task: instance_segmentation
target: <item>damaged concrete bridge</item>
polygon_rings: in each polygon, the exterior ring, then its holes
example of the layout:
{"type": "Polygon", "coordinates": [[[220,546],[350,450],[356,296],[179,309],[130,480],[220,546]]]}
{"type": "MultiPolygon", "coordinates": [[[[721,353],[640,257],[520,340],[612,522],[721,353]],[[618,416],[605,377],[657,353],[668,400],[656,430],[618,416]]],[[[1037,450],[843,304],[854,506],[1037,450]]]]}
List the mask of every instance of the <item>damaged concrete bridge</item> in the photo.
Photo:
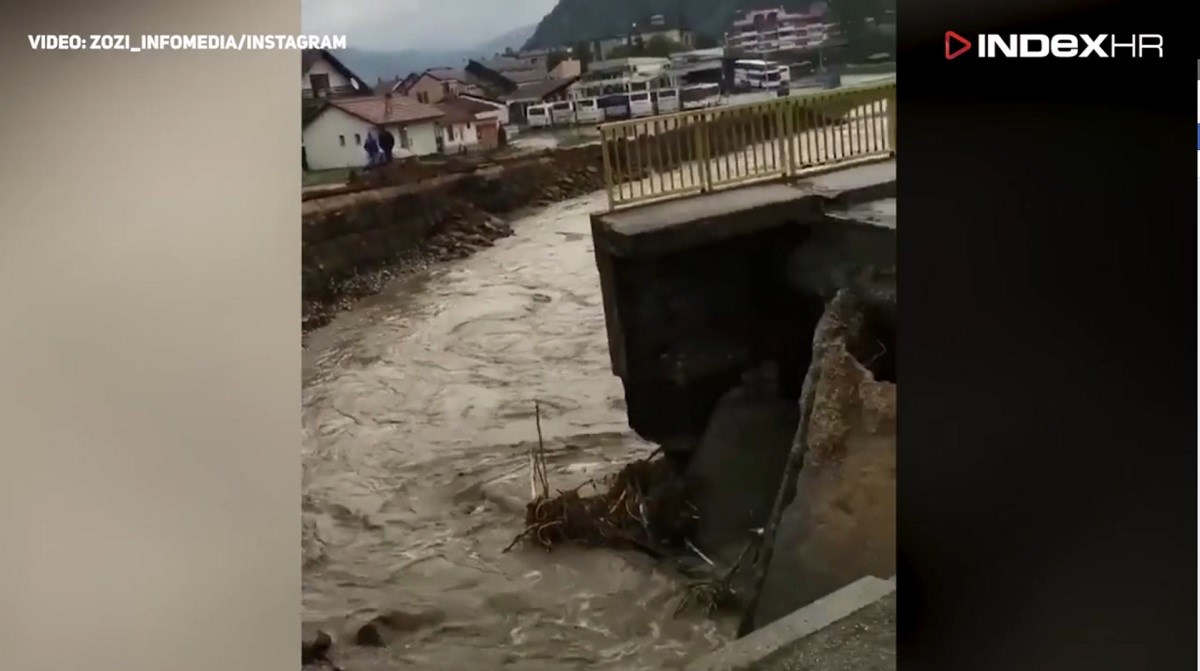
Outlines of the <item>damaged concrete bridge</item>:
{"type": "MultiPolygon", "coordinates": [[[[896,197],[895,82],[601,126],[608,209],[592,216],[592,232],[603,297],[612,370],[623,381],[629,424],[640,436],[659,444],[682,472],[701,521],[696,543],[714,560],[731,564],[755,533],[763,537],[754,565],[739,578],[737,592],[744,600],[743,634],[765,627],[864,578],[887,580],[895,573],[895,213],[896,197]]],[[[876,636],[862,659],[844,668],[892,668],[895,657],[881,653],[876,636]]],[[[890,623],[894,601],[884,591],[871,617],[890,623]]],[[[741,662],[723,668],[773,668],[734,654],[741,662]]],[[[778,644],[771,654],[787,656],[788,645],[778,644]]]]}

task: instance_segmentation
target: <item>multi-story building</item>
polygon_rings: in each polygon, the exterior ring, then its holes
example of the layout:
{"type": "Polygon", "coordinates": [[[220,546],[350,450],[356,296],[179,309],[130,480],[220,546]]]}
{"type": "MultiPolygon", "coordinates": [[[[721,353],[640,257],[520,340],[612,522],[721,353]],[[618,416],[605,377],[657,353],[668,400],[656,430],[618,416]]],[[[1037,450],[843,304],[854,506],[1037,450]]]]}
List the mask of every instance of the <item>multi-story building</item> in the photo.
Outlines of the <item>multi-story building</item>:
{"type": "Polygon", "coordinates": [[[780,51],[801,50],[822,46],[829,38],[833,26],[829,19],[828,6],[823,3],[815,3],[804,11],[789,11],[782,8],[743,10],[739,12],[725,38],[726,48],[748,53],[768,53],[780,51]]]}

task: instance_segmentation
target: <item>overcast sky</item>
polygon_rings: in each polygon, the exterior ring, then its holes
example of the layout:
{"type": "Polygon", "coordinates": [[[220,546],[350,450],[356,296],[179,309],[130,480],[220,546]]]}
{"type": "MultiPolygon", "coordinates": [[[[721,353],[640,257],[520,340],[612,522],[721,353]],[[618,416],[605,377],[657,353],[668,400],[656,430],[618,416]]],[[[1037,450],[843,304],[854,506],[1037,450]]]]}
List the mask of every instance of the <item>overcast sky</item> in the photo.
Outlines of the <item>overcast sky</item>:
{"type": "Polygon", "coordinates": [[[473,47],[521,26],[537,23],[554,5],[557,0],[302,0],[302,27],[305,33],[328,34],[346,34],[349,47],[376,50],[428,49],[473,47]]]}

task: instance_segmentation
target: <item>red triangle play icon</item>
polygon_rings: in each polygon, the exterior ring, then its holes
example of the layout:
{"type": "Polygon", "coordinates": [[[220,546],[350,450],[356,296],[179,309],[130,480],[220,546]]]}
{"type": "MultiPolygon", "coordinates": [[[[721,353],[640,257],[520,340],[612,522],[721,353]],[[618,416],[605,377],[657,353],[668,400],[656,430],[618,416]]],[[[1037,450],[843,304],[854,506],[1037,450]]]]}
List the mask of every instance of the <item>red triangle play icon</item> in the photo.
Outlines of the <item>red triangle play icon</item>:
{"type": "Polygon", "coordinates": [[[970,41],[953,31],[946,31],[945,36],[945,59],[951,60],[965,53],[970,49],[972,45],[970,41]]]}

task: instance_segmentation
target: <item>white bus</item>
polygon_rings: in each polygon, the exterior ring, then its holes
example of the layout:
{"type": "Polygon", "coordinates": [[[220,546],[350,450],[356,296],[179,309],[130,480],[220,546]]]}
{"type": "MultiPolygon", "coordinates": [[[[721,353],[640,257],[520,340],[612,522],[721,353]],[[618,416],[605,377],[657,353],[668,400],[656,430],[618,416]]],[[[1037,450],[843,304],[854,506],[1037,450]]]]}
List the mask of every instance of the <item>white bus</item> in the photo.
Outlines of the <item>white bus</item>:
{"type": "Polygon", "coordinates": [[[702,83],[685,86],[680,92],[680,102],[682,109],[687,110],[717,106],[720,101],[720,85],[715,83],[702,83]]]}
{"type": "Polygon", "coordinates": [[[760,60],[739,60],[734,62],[734,87],[758,89],[774,89],[779,87],[784,80],[784,72],[788,69],[772,61],[760,60]]]}
{"type": "Polygon", "coordinates": [[[628,93],[605,94],[597,99],[597,105],[601,110],[602,116],[604,120],[615,120],[626,119],[630,117],[630,97],[628,93]]]}
{"type": "Polygon", "coordinates": [[[572,125],[575,121],[575,114],[573,106],[570,101],[561,101],[550,104],[550,109],[551,123],[554,125],[572,125]]]}
{"type": "Polygon", "coordinates": [[[679,92],[677,88],[661,88],[653,91],[654,104],[657,114],[666,114],[678,111],[680,109],[679,92]]]}
{"type": "Polygon", "coordinates": [[[580,123],[596,123],[602,121],[603,115],[599,107],[595,98],[581,98],[574,101],[576,120],[580,123]]]}
{"type": "Polygon", "coordinates": [[[629,108],[629,115],[634,118],[649,116],[654,115],[654,109],[649,90],[642,90],[638,91],[633,91],[628,94],[629,108]]]}
{"type": "Polygon", "coordinates": [[[529,105],[526,111],[526,120],[529,127],[547,127],[551,125],[550,105],[546,104],[529,105]]]}

